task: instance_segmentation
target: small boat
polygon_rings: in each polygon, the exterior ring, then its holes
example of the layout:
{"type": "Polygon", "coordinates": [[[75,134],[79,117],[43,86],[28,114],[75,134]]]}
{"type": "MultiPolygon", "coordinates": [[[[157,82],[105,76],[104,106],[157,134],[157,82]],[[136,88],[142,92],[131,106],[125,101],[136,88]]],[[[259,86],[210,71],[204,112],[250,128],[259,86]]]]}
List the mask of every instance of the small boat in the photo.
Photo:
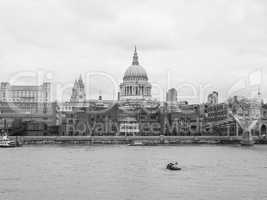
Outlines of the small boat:
{"type": "Polygon", "coordinates": [[[6,121],[6,119],[4,119],[4,129],[1,130],[0,137],[0,148],[7,147],[16,147],[18,142],[13,140],[10,140],[8,137],[7,126],[8,128],[6,121]]]}
{"type": "Polygon", "coordinates": [[[128,145],[131,146],[144,146],[144,143],[141,141],[133,141],[128,145]]]}
{"type": "Polygon", "coordinates": [[[4,135],[1,139],[0,137],[0,148],[3,147],[1,148],[8,147],[16,147],[17,146],[15,141],[14,140],[10,140],[7,136],[8,135],[4,135]]]}
{"type": "Polygon", "coordinates": [[[166,168],[166,169],[171,170],[181,170],[180,166],[179,168],[177,161],[176,163],[169,163],[166,168]]]}

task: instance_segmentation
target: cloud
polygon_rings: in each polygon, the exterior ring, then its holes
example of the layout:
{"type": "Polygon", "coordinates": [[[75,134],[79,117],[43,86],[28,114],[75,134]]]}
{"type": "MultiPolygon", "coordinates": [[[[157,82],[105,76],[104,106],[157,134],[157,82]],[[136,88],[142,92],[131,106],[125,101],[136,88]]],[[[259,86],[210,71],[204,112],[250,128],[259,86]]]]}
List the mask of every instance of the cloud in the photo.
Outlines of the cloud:
{"type": "MultiPolygon", "coordinates": [[[[138,0],[130,1],[92,0],[88,1],[78,0],[53,0],[43,1],[27,0],[23,1],[17,0],[1,0],[0,5],[0,65],[1,71],[0,80],[4,80],[12,74],[20,70],[36,70],[43,68],[54,72],[54,77],[60,82],[72,82],[77,74],[95,71],[102,71],[111,74],[117,81],[121,81],[123,73],[131,61],[132,49],[135,44],[138,48],[141,62],[148,72],[150,80],[163,88],[167,88],[166,71],[171,71],[173,87],[181,82],[207,83],[224,91],[231,87],[231,83],[247,75],[252,71],[267,64],[267,23],[267,2],[260,0],[210,0],[172,1],[138,0]]],[[[107,97],[112,98],[107,90],[107,97]]],[[[263,76],[267,75],[263,69],[263,76]]],[[[103,87],[103,97],[105,92],[103,87]]]]}

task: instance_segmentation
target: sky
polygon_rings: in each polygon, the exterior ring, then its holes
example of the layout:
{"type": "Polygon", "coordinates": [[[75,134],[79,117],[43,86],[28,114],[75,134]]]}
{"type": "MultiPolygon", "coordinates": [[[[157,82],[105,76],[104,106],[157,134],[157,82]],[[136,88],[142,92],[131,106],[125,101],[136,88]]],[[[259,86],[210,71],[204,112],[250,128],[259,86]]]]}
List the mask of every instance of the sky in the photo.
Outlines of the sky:
{"type": "Polygon", "coordinates": [[[0,0],[0,81],[8,81],[14,84],[39,84],[44,81],[52,82],[54,98],[60,101],[69,99],[74,81],[81,75],[84,80],[88,99],[94,99],[101,95],[106,99],[116,99],[119,85],[125,71],[131,64],[134,48],[136,44],[140,63],[146,70],[153,87],[152,92],[154,99],[164,100],[167,89],[175,87],[178,91],[178,99],[194,103],[205,102],[207,94],[214,90],[218,91],[220,101],[225,101],[229,96],[242,95],[253,97],[260,91],[264,99],[267,99],[267,85],[264,81],[267,77],[267,2],[263,0],[166,0],[162,1],[152,0],[136,0],[132,1],[118,0],[23,0],[0,0]]]}

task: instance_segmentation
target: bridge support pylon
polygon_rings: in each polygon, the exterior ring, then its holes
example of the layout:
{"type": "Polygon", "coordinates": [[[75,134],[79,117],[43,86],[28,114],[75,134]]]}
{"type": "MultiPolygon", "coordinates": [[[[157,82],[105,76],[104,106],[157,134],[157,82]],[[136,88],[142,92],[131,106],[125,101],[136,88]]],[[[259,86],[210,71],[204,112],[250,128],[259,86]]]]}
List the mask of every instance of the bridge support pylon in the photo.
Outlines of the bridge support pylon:
{"type": "Polygon", "coordinates": [[[251,131],[252,130],[244,130],[243,132],[242,139],[240,143],[241,145],[248,146],[253,146],[255,143],[254,139],[253,141],[253,137],[251,131]]]}

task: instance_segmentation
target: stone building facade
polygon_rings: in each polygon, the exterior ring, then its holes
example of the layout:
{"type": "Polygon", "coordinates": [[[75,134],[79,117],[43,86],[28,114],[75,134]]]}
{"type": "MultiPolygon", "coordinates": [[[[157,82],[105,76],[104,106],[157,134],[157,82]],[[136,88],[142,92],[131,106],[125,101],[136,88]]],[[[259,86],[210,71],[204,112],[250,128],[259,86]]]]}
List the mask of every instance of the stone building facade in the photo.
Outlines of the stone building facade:
{"type": "Polygon", "coordinates": [[[217,91],[213,91],[212,93],[208,95],[208,104],[214,105],[218,104],[218,92],[217,91]]]}
{"type": "Polygon", "coordinates": [[[48,113],[51,111],[51,107],[48,106],[51,102],[51,83],[46,82],[41,85],[37,86],[30,86],[12,85],[7,82],[3,82],[1,83],[0,94],[0,103],[1,108],[0,108],[2,113],[26,113],[31,114],[38,113],[43,114],[48,113]]]}
{"type": "Polygon", "coordinates": [[[83,82],[81,75],[78,80],[75,80],[74,85],[72,89],[72,93],[71,95],[70,102],[75,103],[82,103],[86,101],[86,97],[85,86],[83,82]]]}
{"type": "Polygon", "coordinates": [[[58,108],[56,103],[51,101],[51,83],[46,82],[39,86],[33,85],[12,85],[7,82],[2,82],[0,90],[0,129],[7,129],[11,131],[10,133],[12,134],[12,128],[17,121],[21,121],[21,126],[23,126],[23,130],[20,134],[28,135],[33,129],[35,134],[40,135],[44,134],[48,129],[48,127],[56,126],[58,125],[58,108]],[[47,127],[45,130],[44,127],[47,127]]]}
{"type": "Polygon", "coordinates": [[[166,98],[167,108],[168,112],[178,112],[179,110],[178,100],[177,95],[178,97],[177,92],[178,91],[174,88],[172,88],[168,90],[166,94],[166,98]]]}

